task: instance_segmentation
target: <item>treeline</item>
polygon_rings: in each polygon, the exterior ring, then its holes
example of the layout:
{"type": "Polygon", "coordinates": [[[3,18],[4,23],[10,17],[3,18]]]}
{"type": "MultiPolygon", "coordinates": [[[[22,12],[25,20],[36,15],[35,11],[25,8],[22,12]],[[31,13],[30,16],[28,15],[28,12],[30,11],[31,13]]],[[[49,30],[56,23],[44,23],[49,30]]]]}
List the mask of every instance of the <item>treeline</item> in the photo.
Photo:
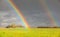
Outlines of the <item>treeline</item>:
{"type": "Polygon", "coordinates": [[[12,24],[5,27],[8,28],[16,28],[20,27],[21,28],[25,28],[21,25],[12,24]]]}

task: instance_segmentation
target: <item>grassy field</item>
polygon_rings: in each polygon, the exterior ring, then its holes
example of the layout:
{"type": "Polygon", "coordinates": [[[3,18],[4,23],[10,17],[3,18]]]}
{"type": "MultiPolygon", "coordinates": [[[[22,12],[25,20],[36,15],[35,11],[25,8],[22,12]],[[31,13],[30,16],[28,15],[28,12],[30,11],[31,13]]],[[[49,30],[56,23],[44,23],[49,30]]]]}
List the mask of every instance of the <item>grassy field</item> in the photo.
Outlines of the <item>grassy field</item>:
{"type": "Polygon", "coordinates": [[[8,29],[0,28],[0,37],[60,37],[60,28],[33,28],[29,29],[17,28],[10,28],[8,29]]]}

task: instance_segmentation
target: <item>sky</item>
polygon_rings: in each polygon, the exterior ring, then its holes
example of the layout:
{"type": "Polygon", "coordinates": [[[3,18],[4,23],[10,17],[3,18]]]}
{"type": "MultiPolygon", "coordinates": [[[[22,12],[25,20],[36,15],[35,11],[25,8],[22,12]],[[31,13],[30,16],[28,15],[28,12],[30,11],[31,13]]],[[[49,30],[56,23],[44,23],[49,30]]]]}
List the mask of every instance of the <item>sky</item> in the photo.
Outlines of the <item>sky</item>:
{"type": "MultiPolygon", "coordinates": [[[[52,26],[54,25],[50,22],[52,22],[50,18],[45,10],[45,6],[43,4],[42,6],[41,0],[13,0],[13,1],[17,6],[24,16],[29,24],[30,28],[31,27],[44,26],[42,27],[46,26],[50,27],[48,26],[52,26]]],[[[0,0],[0,27],[4,27],[8,25],[13,22],[19,24],[20,24],[19,18],[18,20],[16,13],[15,15],[14,11],[15,10],[13,10],[8,7],[8,3],[4,0],[0,0]]],[[[60,23],[59,24],[60,20],[60,4],[59,0],[42,0],[46,2],[45,3],[51,13],[53,17],[53,19],[56,19],[54,21],[57,25],[58,27],[60,23]],[[57,20],[57,21],[56,22],[56,20],[57,20]],[[57,24],[57,22],[58,22],[58,23],[57,24]]]]}

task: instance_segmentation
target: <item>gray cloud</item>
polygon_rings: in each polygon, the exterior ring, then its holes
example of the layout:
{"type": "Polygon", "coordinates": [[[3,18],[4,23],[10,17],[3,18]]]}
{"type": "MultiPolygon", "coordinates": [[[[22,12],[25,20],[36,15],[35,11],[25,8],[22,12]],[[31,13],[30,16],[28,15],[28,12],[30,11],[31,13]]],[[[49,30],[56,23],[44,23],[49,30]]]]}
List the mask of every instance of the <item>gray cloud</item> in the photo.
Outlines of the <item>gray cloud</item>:
{"type": "Polygon", "coordinates": [[[19,22],[21,22],[18,18],[16,14],[15,15],[14,11],[1,11],[0,14],[0,27],[4,27],[13,23],[20,24],[22,24],[19,22]]]}
{"type": "MultiPolygon", "coordinates": [[[[54,24],[51,24],[51,20],[50,17],[49,17],[44,9],[44,8],[41,4],[39,0],[13,0],[14,2],[18,7],[23,14],[26,19],[31,27],[42,26],[52,26],[54,24]]],[[[14,22],[18,24],[20,23],[20,21],[16,14],[15,15],[14,10],[10,9],[7,5],[8,5],[6,1],[2,0],[1,0],[0,5],[1,5],[0,8],[0,16],[1,14],[0,19],[0,25],[1,23],[3,27],[3,25],[6,26],[3,24],[11,24],[9,23],[14,22]],[[7,22],[3,23],[3,21],[5,21],[7,22]],[[4,11],[4,12],[3,13],[3,11],[4,11]],[[13,21],[12,22],[12,20],[13,20],[13,21]]],[[[60,18],[60,5],[58,1],[59,0],[44,0],[46,1],[46,5],[47,5],[49,10],[50,10],[53,17],[54,18],[56,19],[54,20],[58,20],[55,22],[59,22],[60,18]]],[[[58,25],[59,25],[59,24],[58,23],[58,25]]]]}
{"type": "MultiPolygon", "coordinates": [[[[44,11],[44,6],[41,5],[40,0],[29,0],[29,1],[28,0],[13,0],[18,7],[21,10],[24,15],[26,19],[30,25],[30,26],[52,26],[53,24],[51,24],[51,20],[50,20],[50,17],[48,16],[47,13],[44,11]],[[21,4],[19,5],[19,4],[21,4]]],[[[60,20],[59,18],[60,18],[60,15],[59,14],[60,14],[60,4],[59,4],[58,0],[45,0],[46,1],[46,4],[52,15],[51,16],[52,16],[52,18],[56,19],[54,21],[57,20],[56,22],[58,22],[58,20],[60,20]]],[[[58,24],[58,25],[60,25],[58,24]]],[[[44,0],[43,0],[44,1],[44,0]]]]}
{"type": "Polygon", "coordinates": [[[11,10],[8,6],[8,2],[7,4],[6,0],[0,0],[0,11],[6,11],[11,10]]]}

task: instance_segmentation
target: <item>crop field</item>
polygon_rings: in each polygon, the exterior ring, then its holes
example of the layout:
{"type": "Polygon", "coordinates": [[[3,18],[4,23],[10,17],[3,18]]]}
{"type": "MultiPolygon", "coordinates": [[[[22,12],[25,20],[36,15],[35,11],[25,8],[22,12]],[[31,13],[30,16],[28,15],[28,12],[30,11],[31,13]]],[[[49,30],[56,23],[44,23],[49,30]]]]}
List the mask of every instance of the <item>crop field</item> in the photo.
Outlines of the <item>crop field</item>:
{"type": "Polygon", "coordinates": [[[60,37],[60,28],[33,28],[29,29],[19,28],[6,28],[8,29],[4,28],[0,28],[0,37],[60,37]]]}

